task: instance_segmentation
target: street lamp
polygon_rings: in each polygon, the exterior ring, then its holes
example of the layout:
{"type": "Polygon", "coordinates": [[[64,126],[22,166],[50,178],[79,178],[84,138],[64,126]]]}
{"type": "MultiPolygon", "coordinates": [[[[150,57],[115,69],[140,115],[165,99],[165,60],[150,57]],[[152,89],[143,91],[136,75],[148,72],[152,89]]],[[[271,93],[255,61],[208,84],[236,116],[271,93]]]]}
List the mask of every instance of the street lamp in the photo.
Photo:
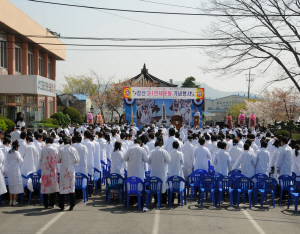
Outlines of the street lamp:
{"type": "Polygon", "coordinates": [[[92,113],[94,113],[94,109],[93,104],[90,109],[90,113],[94,114],[92,113]]]}

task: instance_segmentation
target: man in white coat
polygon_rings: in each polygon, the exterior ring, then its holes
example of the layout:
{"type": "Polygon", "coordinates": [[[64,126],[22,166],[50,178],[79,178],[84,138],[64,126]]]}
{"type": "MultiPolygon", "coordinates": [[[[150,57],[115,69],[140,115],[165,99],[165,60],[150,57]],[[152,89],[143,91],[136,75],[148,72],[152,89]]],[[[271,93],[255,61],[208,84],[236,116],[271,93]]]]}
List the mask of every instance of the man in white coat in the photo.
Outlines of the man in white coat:
{"type": "Polygon", "coordinates": [[[214,156],[213,160],[213,164],[216,172],[220,173],[224,176],[227,176],[228,174],[228,170],[230,166],[231,160],[229,153],[227,152],[226,151],[227,144],[225,142],[221,142],[220,147],[220,149],[216,155],[214,156]]]}
{"type": "Polygon", "coordinates": [[[238,146],[238,139],[233,139],[233,145],[229,151],[230,152],[228,152],[231,158],[231,163],[229,167],[229,170],[231,170],[233,166],[236,161],[241,155],[243,153],[243,149],[238,146]]]}
{"type": "Polygon", "coordinates": [[[10,134],[11,136],[11,141],[14,142],[15,140],[19,140],[20,136],[21,131],[20,133],[19,129],[20,129],[19,125],[17,125],[14,127],[14,131],[10,133],[12,134],[10,134]]]}
{"type": "Polygon", "coordinates": [[[276,160],[275,165],[277,171],[278,177],[282,175],[287,175],[291,176],[292,174],[292,166],[293,162],[292,155],[293,157],[293,152],[291,148],[288,144],[288,138],[284,137],[281,140],[281,145],[282,147],[280,152],[276,160]]]}
{"type": "Polygon", "coordinates": [[[94,144],[90,141],[90,137],[91,133],[89,131],[85,131],[84,134],[84,142],[83,140],[82,145],[85,145],[88,151],[87,160],[87,164],[88,172],[93,178],[94,164],[94,158],[95,148],[94,144]]]}
{"type": "Polygon", "coordinates": [[[182,168],[184,164],[184,156],[182,152],[178,151],[179,145],[180,144],[176,141],[174,141],[173,144],[173,150],[170,154],[171,160],[169,164],[168,165],[168,175],[169,177],[174,176],[178,176],[183,177],[183,170],[182,168]]]}
{"type": "Polygon", "coordinates": [[[210,152],[205,146],[205,140],[204,138],[200,138],[199,141],[200,146],[195,149],[194,152],[195,163],[194,170],[201,169],[208,171],[208,160],[211,160],[211,156],[210,152]]]}
{"type": "Polygon", "coordinates": [[[27,133],[25,132],[21,132],[19,141],[19,145],[20,145],[18,150],[22,158],[24,158],[25,149],[27,145],[26,139],[27,133]]]}
{"type": "Polygon", "coordinates": [[[257,155],[256,160],[257,158],[256,169],[256,174],[260,173],[268,175],[269,164],[270,160],[270,154],[266,149],[268,145],[267,141],[263,140],[259,143],[261,144],[261,148],[257,155]]]}
{"type": "MultiPolygon", "coordinates": [[[[93,143],[95,148],[94,159],[94,167],[100,171],[101,171],[101,165],[100,148],[100,144],[95,140],[93,135],[91,133],[90,138],[91,142],[93,143]]],[[[100,178],[100,174],[99,172],[95,172],[93,177],[100,178]]]]}
{"type": "Polygon", "coordinates": [[[59,151],[56,160],[57,163],[60,163],[60,187],[59,204],[59,208],[64,211],[64,196],[65,194],[69,194],[70,200],[70,204],[69,211],[73,210],[73,206],[74,207],[76,203],[75,198],[75,167],[79,162],[79,158],[78,153],[76,149],[70,145],[71,143],[71,138],[65,137],[64,140],[64,145],[59,151]]]}
{"type": "Polygon", "coordinates": [[[149,137],[149,142],[145,145],[148,146],[149,150],[149,152],[150,152],[155,149],[155,141],[154,136],[155,138],[154,133],[150,132],[152,133],[149,133],[148,139],[149,137]]]}
{"type": "Polygon", "coordinates": [[[184,157],[184,162],[183,169],[184,179],[186,180],[188,176],[192,173],[192,169],[194,164],[194,149],[195,149],[193,145],[192,144],[193,138],[192,136],[188,136],[188,140],[183,146],[182,150],[184,157]]]}
{"type": "MultiPolygon", "coordinates": [[[[164,145],[163,148],[165,150],[169,153],[171,153],[173,149],[173,143],[174,141],[178,141],[179,143],[179,139],[175,138],[175,130],[174,128],[170,128],[169,131],[169,138],[166,140],[164,145]]],[[[179,150],[181,151],[180,147],[179,150]]]]}
{"type": "Polygon", "coordinates": [[[153,176],[157,177],[161,179],[163,183],[161,193],[162,191],[162,205],[165,205],[167,201],[166,186],[166,182],[168,170],[168,162],[169,164],[171,159],[170,156],[166,150],[162,149],[163,142],[161,140],[157,140],[155,144],[155,150],[151,151],[150,154],[148,164],[151,165],[151,177],[153,176]]]}
{"type": "MultiPolygon", "coordinates": [[[[79,157],[79,164],[75,166],[75,173],[82,173],[88,176],[87,164],[87,160],[88,152],[87,147],[81,143],[82,139],[83,138],[79,135],[72,137],[73,147],[77,150],[79,157]]],[[[86,185],[87,183],[86,179],[83,180],[83,185],[86,185]]]]}
{"type": "MultiPolygon", "coordinates": [[[[26,137],[27,145],[25,148],[24,155],[20,155],[23,157],[23,162],[21,166],[21,174],[25,175],[26,177],[29,173],[36,172],[37,170],[37,169],[39,158],[39,153],[37,148],[33,142],[33,138],[30,136],[28,136],[26,137]]],[[[23,183],[27,184],[27,180],[25,179],[24,178],[23,183]]]]}

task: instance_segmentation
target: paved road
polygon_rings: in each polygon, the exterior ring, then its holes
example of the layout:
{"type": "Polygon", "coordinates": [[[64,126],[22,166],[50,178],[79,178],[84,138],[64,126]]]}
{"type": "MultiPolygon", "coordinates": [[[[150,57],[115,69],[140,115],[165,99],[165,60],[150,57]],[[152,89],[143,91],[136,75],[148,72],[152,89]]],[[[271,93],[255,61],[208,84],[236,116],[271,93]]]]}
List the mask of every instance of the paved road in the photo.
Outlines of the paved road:
{"type": "Polygon", "coordinates": [[[53,210],[45,210],[39,203],[39,198],[33,199],[33,205],[20,205],[16,207],[12,207],[8,206],[6,201],[0,208],[0,234],[22,233],[35,234],[66,233],[79,234],[99,233],[103,234],[112,233],[148,234],[185,233],[228,233],[232,234],[237,233],[250,234],[257,233],[261,234],[288,233],[288,234],[299,233],[300,227],[300,213],[295,215],[293,205],[288,211],[285,206],[273,208],[269,202],[266,206],[264,210],[259,209],[259,205],[249,210],[247,203],[239,208],[232,208],[226,203],[222,204],[220,208],[213,209],[211,203],[207,202],[202,208],[195,201],[189,202],[182,208],[178,205],[173,205],[170,209],[166,208],[159,210],[151,205],[151,212],[138,212],[137,206],[131,206],[127,212],[123,205],[119,205],[118,202],[111,202],[110,205],[106,205],[104,191],[99,195],[95,195],[85,204],[81,201],[77,204],[72,212],[66,211],[61,211],[57,208],[53,210]]]}

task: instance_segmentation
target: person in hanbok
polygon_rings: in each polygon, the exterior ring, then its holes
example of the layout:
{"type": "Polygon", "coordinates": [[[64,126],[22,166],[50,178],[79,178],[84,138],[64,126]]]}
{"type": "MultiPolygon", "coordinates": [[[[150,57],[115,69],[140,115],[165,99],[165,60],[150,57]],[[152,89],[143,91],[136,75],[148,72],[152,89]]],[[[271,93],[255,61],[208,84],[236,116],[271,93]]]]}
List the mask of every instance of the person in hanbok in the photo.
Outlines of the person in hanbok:
{"type": "Polygon", "coordinates": [[[230,166],[231,162],[231,158],[228,152],[226,152],[227,145],[225,142],[221,142],[220,147],[220,151],[217,152],[213,159],[213,163],[215,171],[216,172],[222,174],[223,176],[227,176],[228,174],[228,170],[230,166]]]}
{"type": "Polygon", "coordinates": [[[106,152],[107,153],[103,154],[103,159],[101,159],[107,161],[107,159],[111,159],[111,153],[113,152],[114,148],[113,140],[112,142],[110,136],[111,135],[106,134],[105,136],[106,144],[106,152]]]}
{"type": "Polygon", "coordinates": [[[0,150],[0,195],[5,194],[3,193],[7,193],[6,184],[4,179],[2,166],[4,163],[4,152],[3,154],[2,150],[0,150]]]}
{"type": "Polygon", "coordinates": [[[294,172],[295,173],[297,177],[296,176],[296,181],[300,181],[300,160],[299,151],[300,147],[298,144],[295,146],[295,150],[293,156],[293,161],[292,172],[294,172]]]}
{"type": "Polygon", "coordinates": [[[23,160],[19,152],[18,153],[19,144],[18,140],[17,140],[12,143],[12,149],[10,150],[6,156],[4,163],[4,175],[7,174],[10,197],[10,201],[9,205],[17,205],[18,203],[16,202],[17,194],[24,193],[22,178],[20,168],[20,166],[23,161],[23,160]]]}
{"type": "Polygon", "coordinates": [[[193,167],[194,163],[194,151],[195,149],[193,145],[192,144],[193,138],[192,136],[188,136],[188,141],[183,145],[182,150],[184,157],[184,163],[183,167],[184,179],[186,180],[187,178],[192,172],[193,167]]]}
{"type": "Polygon", "coordinates": [[[18,150],[22,158],[24,158],[25,149],[27,145],[26,139],[27,135],[27,133],[25,132],[21,132],[20,135],[20,139],[18,139],[20,147],[19,146],[19,150],[18,150]]]}
{"type": "Polygon", "coordinates": [[[54,141],[52,137],[48,137],[46,140],[46,146],[42,148],[40,159],[39,157],[39,162],[41,170],[41,192],[43,195],[43,199],[44,207],[46,208],[51,207],[49,208],[54,208],[55,204],[56,193],[59,192],[58,177],[56,163],[56,159],[58,152],[57,148],[53,145],[53,141],[54,141]]]}
{"type": "Polygon", "coordinates": [[[60,163],[60,182],[59,187],[60,189],[59,194],[60,192],[59,199],[59,208],[64,211],[64,196],[65,194],[69,194],[70,200],[70,204],[69,211],[73,210],[74,207],[76,202],[75,201],[75,167],[79,162],[79,157],[78,153],[76,149],[70,145],[71,143],[71,139],[65,136],[64,141],[64,147],[61,148],[58,153],[56,160],[57,163],[60,163]]]}

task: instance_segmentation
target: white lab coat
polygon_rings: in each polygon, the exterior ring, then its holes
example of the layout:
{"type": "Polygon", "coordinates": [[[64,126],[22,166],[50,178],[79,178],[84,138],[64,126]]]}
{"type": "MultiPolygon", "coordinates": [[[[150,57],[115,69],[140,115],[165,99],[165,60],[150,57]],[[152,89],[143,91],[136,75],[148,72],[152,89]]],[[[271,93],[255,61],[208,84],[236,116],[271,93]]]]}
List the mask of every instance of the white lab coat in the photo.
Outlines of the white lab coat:
{"type": "Polygon", "coordinates": [[[251,153],[247,150],[244,150],[244,151],[241,156],[237,159],[232,169],[233,170],[237,169],[241,164],[241,173],[247,177],[251,178],[255,173],[256,157],[251,153]]]}
{"type": "Polygon", "coordinates": [[[105,139],[101,138],[100,138],[97,140],[100,145],[100,159],[104,161],[106,164],[107,162],[107,152],[106,154],[107,148],[107,141],[105,139]]]}
{"type": "Polygon", "coordinates": [[[128,171],[127,175],[128,177],[132,177],[133,176],[138,177],[142,180],[144,180],[145,173],[144,168],[144,163],[147,163],[148,161],[148,157],[145,151],[139,144],[135,144],[133,147],[128,150],[124,156],[124,161],[128,162],[128,171]]]}
{"type": "Polygon", "coordinates": [[[65,145],[64,147],[59,150],[56,160],[57,163],[60,163],[60,194],[64,194],[73,193],[75,192],[75,167],[79,162],[79,156],[77,150],[73,147],[69,145],[65,145]]]}
{"type": "Polygon", "coordinates": [[[151,177],[153,176],[158,177],[162,180],[163,184],[162,185],[162,193],[165,193],[166,191],[166,184],[168,169],[168,163],[170,163],[171,158],[168,152],[160,147],[158,145],[150,154],[148,163],[151,165],[151,177]]]}
{"type": "Polygon", "coordinates": [[[224,176],[227,176],[228,174],[228,170],[231,164],[231,158],[228,152],[227,153],[224,149],[220,149],[220,150],[214,157],[213,161],[214,167],[216,172],[220,173],[224,176]]]}
{"type": "Polygon", "coordinates": [[[155,149],[155,140],[153,139],[147,143],[146,146],[148,146],[149,150],[149,152],[150,152],[155,149]]]}
{"type": "Polygon", "coordinates": [[[123,178],[124,176],[124,170],[125,164],[122,151],[113,151],[111,155],[111,173],[115,173],[120,174],[123,178]]]}
{"type": "Polygon", "coordinates": [[[107,157],[109,159],[111,159],[111,153],[113,152],[114,148],[114,144],[111,140],[110,144],[108,141],[106,144],[106,156],[105,160],[107,161],[107,157]]]}
{"type": "Polygon", "coordinates": [[[78,173],[82,173],[88,176],[87,164],[87,160],[88,152],[87,147],[81,143],[76,143],[72,146],[77,150],[79,157],[79,164],[75,166],[75,172],[78,173]]]}
{"type": "MultiPolygon", "coordinates": [[[[296,175],[296,176],[300,176],[300,152],[299,153],[297,157],[294,151],[293,156],[293,160],[292,173],[293,171],[296,175]]],[[[298,177],[297,180],[297,181],[300,180],[300,177],[298,177]]]]}
{"type": "Polygon", "coordinates": [[[291,176],[292,174],[292,166],[293,162],[292,155],[293,157],[293,152],[290,146],[289,147],[287,143],[286,145],[284,145],[280,151],[280,152],[275,163],[276,170],[280,170],[280,172],[279,176],[282,175],[287,175],[291,176]]]}
{"type": "Polygon", "coordinates": [[[194,170],[200,169],[204,169],[204,170],[208,171],[208,160],[211,160],[211,156],[209,150],[204,146],[200,145],[199,147],[195,148],[194,153],[195,162],[194,165],[194,170]]]}
{"type": "Polygon", "coordinates": [[[229,152],[229,154],[231,158],[231,163],[229,167],[229,170],[231,170],[233,166],[236,161],[241,155],[243,152],[243,151],[240,147],[236,146],[232,146],[232,147],[229,152]]]}
{"type": "Polygon", "coordinates": [[[184,157],[183,153],[177,150],[178,149],[173,149],[173,150],[170,154],[171,160],[168,165],[168,175],[169,177],[174,176],[179,176],[183,178],[183,170],[182,168],[184,164],[184,157]]]}
{"type": "Polygon", "coordinates": [[[256,168],[256,174],[260,173],[268,175],[269,164],[270,160],[270,154],[267,150],[266,148],[261,148],[261,149],[258,153],[256,159],[257,159],[256,168]]]}
{"type": "Polygon", "coordinates": [[[183,145],[182,150],[184,157],[184,162],[183,169],[184,177],[186,180],[188,176],[192,173],[192,169],[194,164],[194,147],[190,141],[188,141],[183,145]]]}
{"type": "Polygon", "coordinates": [[[230,140],[226,142],[227,146],[226,148],[226,152],[229,152],[232,147],[233,147],[233,143],[231,139],[230,140]]]}
{"type": "MultiPolygon", "coordinates": [[[[33,142],[30,142],[25,148],[25,150],[23,158],[23,162],[21,166],[21,174],[25,175],[26,176],[30,173],[36,172],[39,160],[39,153],[37,148],[33,142]]],[[[24,183],[28,184],[26,183],[24,179],[24,183]]]]}
{"type": "Polygon", "coordinates": [[[7,175],[8,178],[9,192],[13,194],[17,194],[22,193],[24,192],[23,187],[22,177],[21,176],[20,165],[23,161],[23,160],[18,151],[13,151],[15,152],[8,153],[5,159],[4,166],[4,171],[7,175]]]}
{"type": "MultiPolygon", "coordinates": [[[[273,151],[273,152],[270,157],[269,170],[270,172],[271,170],[271,168],[274,167],[274,169],[273,178],[277,179],[278,178],[277,171],[275,167],[275,163],[282,147],[276,148],[277,147],[273,147],[277,150],[273,151]]],[[[268,148],[267,149],[268,151],[268,148]]]]}
{"type": "MultiPolygon", "coordinates": [[[[101,171],[101,166],[100,159],[101,161],[100,154],[100,144],[96,141],[94,139],[93,143],[95,147],[94,162],[94,167],[97,169],[101,171]]],[[[100,173],[98,172],[96,172],[94,176],[99,178],[100,177],[100,173]]]]}
{"type": "Polygon", "coordinates": [[[4,152],[3,154],[2,150],[0,150],[0,195],[1,195],[7,192],[6,185],[3,174],[2,169],[2,165],[4,162],[4,152]]]}
{"type": "MultiPolygon", "coordinates": [[[[173,149],[173,146],[172,145],[174,141],[177,141],[179,144],[179,140],[176,138],[174,137],[176,136],[170,136],[165,142],[163,148],[164,149],[169,153],[171,153],[173,149]]],[[[181,151],[180,146],[178,150],[181,151]]]]}
{"type": "Polygon", "coordinates": [[[88,173],[92,175],[93,177],[94,163],[94,159],[95,147],[93,143],[88,139],[85,139],[82,143],[82,145],[85,145],[88,151],[87,159],[87,163],[88,173]]]}
{"type": "Polygon", "coordinates": [[[15,140],[19,140],[20,138],[20,133],[22,133],[18,130],[14,130],[16,131],[11,132],[11,141],[14,142],[15,140]]]}
{"type": "Polygon", "coordinates": [[[22,158],[24,158],[25,149],[27,145],[26,141],[22,139],[17,140],[19,141],[19,145],[20,145],[18,149],[19,152],[22,158]]]}

